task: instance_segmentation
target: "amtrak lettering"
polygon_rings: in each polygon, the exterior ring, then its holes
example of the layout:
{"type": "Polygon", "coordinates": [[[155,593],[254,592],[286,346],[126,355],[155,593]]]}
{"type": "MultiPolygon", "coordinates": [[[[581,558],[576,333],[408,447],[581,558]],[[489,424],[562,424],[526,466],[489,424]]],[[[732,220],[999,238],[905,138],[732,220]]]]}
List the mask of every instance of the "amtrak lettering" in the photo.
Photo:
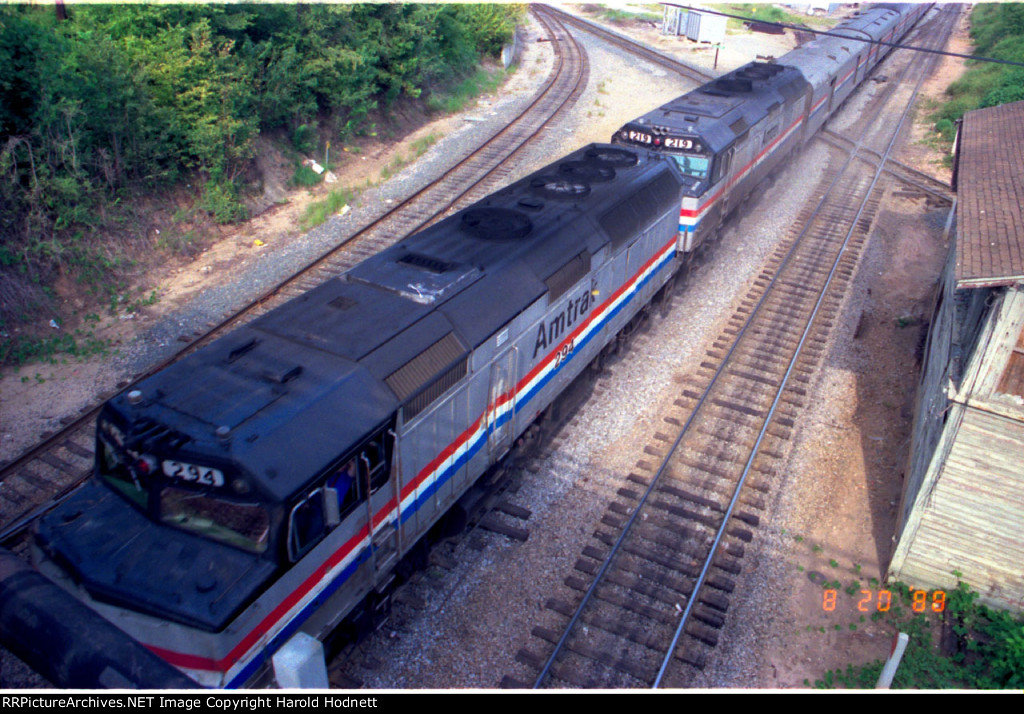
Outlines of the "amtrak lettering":
{"type": "Polygon", "coordinates": [[[568,301],[562,311],[551,319],[546,325],[543,323],[539,325],[534,352],[531,359],[535,359],[541,350],[555,344],[561,335],[587,313],[592,305],[591,292],[587,289],[574,299],[568,301]]]}

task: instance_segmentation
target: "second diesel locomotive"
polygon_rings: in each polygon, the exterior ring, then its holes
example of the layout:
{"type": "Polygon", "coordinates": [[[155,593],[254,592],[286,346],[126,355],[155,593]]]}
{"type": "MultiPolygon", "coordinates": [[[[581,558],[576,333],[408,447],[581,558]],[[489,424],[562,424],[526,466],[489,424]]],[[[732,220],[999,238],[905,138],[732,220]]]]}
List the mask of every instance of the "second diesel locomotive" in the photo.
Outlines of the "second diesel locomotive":
{"type": "Polygon", "coordinates": [[[679,219],[679,251],[688,256],[715,237],[725,217],[797,148],[806,144],[886,55],[890,44],[900,40],[930,8],[926,4],[875,5],[834,28],[831,33],[799,47],[773,62],[752,62],[625,124],[612,138],[613,143],[646,148],[673,158],[686,178],[679,219]]]}
{"type": "Polygon", "coordinates": [[[676,222],[683,179],[674,163],[640,150],[592,144],[393,246],[110,400],[98,418],[96,477],[40,521],[37,532],[40,569],[158,654],[205,686],[234,687],[257,681],[275,652],[299,631],[322,639],[347,616],[369,617],[384,604],[399,562],[416,555],[422,538],[480,477],[497,464],[563,391],[665,285],[676,270],[676,222]]]}

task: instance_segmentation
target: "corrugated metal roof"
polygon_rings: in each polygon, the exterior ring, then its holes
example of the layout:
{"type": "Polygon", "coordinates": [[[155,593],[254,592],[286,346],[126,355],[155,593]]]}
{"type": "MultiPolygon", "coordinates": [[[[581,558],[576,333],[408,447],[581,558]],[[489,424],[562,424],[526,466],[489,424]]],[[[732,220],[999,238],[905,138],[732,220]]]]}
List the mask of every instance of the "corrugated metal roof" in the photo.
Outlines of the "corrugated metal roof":
{"type": "Polygon", "coordinates": [[[1024,203],[1024,101],[965,113],[960,132],[957,169],[958,199],[957,219],[958,223],[956,277],[958,287],[1010,285],[1024,282],[1024,215],[1021,208],[1024,203]]]}

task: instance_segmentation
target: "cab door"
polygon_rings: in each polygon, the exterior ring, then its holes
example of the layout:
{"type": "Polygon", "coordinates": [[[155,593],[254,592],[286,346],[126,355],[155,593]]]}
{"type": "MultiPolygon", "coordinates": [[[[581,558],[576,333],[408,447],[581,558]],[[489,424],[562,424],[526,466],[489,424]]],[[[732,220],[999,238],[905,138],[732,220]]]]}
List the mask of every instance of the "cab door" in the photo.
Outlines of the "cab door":
{"type": "Polygon", "coordinates": [[[374,437],[363,447],[358,456],[358,471],[361,484],[367,496],[368,524],[371,548],[370,554],[375,584],[379,590],[389,583],[392,577],[391,570],[398,558],[398,513],[397,498],[395,493],[397,478],[392,478],[394,455],[397,451],[394,431],[388,430],[374,437]]]}
{"type": "Polygon", "coordinates": [[[720,215],[721,220],[725,219],[729,213],[730,197],[732,190],[731,182],[733,157],[736,150],[735,143],[719,155],[714,178],[715,183],[723,182],[723,193],[720,200],[721,204],[720,215]]]}
{"type": "Polygon", "coordinates": [[[514,390],[518,350],[513,346],[498,356],[491,365],[490,386],[488,395],[487,424],[489,463],[494,464],[508,451],[511,446],[515,431],[514,390]]]}

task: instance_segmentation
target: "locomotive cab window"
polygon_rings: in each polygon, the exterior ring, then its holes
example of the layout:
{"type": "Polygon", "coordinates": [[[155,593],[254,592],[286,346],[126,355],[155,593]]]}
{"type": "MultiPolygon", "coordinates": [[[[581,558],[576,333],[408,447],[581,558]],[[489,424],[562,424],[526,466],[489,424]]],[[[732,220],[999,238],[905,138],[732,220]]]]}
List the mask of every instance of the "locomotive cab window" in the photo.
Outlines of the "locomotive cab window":
{"type": "Polygon", "coordinates": [[[707,179],[709,173],[710,161],[710,157],[695,155],[671,155],[682,173],[703,180],[707,179]]]}
{"type": "Polygon", "coordinates": [[[731,147],[717,157],[714,166],[714,174],[712,180],[713,183],[717,183],[724,177],[728,176],[732,156],[735,150],[735,147],[731,147]]]}
{"type": "Polygon", "coordinates": [[[160,520],[165,523],[210,539],[231,545],[253,553],[263,553],[267,548],[270,527],[268,511],[259,503],[240,503],[201,492],[166,485],[160,492],[160,520]]]}
{"type": "Polygon", "coordinates": [[[327,480],[328,501],[333,496],[338,505],[338,519],[343,519],[352,512],[356,505],[361,501],[363,492],[358,475],[358,464],[357,459],[353,457],[340,466],[327,480]]]}
{"type": "Polygon", "coordinates": [[[390,472],[387,466],[387,461],[383,437],[377,437],[366,445],[360,458],[366,471],[370,495],[377,492],[389,480],[390,472]]]}
{"type": "Polygon", "coordinates": [[[313,492],[301,503],[295,506],[289,519],[288,534],[289,557],[295,561],[306,552],[330,530],[355,512],[358,506],[387,483],[390,477],[389,463],[383,435],[379,435],[370,441],[358,452],[331,471],[324,483],[324,487],[313,492]]]}
{"type": "Polygon", "coordinates": [[[293,507],[289,520],[288,550],[290,558],[293,562],[298,560],[323,538],[327,530],[327,517],[325,512],[324,493],[322,489],[317,489],[308,495],[306,499],[293,507]]]}

